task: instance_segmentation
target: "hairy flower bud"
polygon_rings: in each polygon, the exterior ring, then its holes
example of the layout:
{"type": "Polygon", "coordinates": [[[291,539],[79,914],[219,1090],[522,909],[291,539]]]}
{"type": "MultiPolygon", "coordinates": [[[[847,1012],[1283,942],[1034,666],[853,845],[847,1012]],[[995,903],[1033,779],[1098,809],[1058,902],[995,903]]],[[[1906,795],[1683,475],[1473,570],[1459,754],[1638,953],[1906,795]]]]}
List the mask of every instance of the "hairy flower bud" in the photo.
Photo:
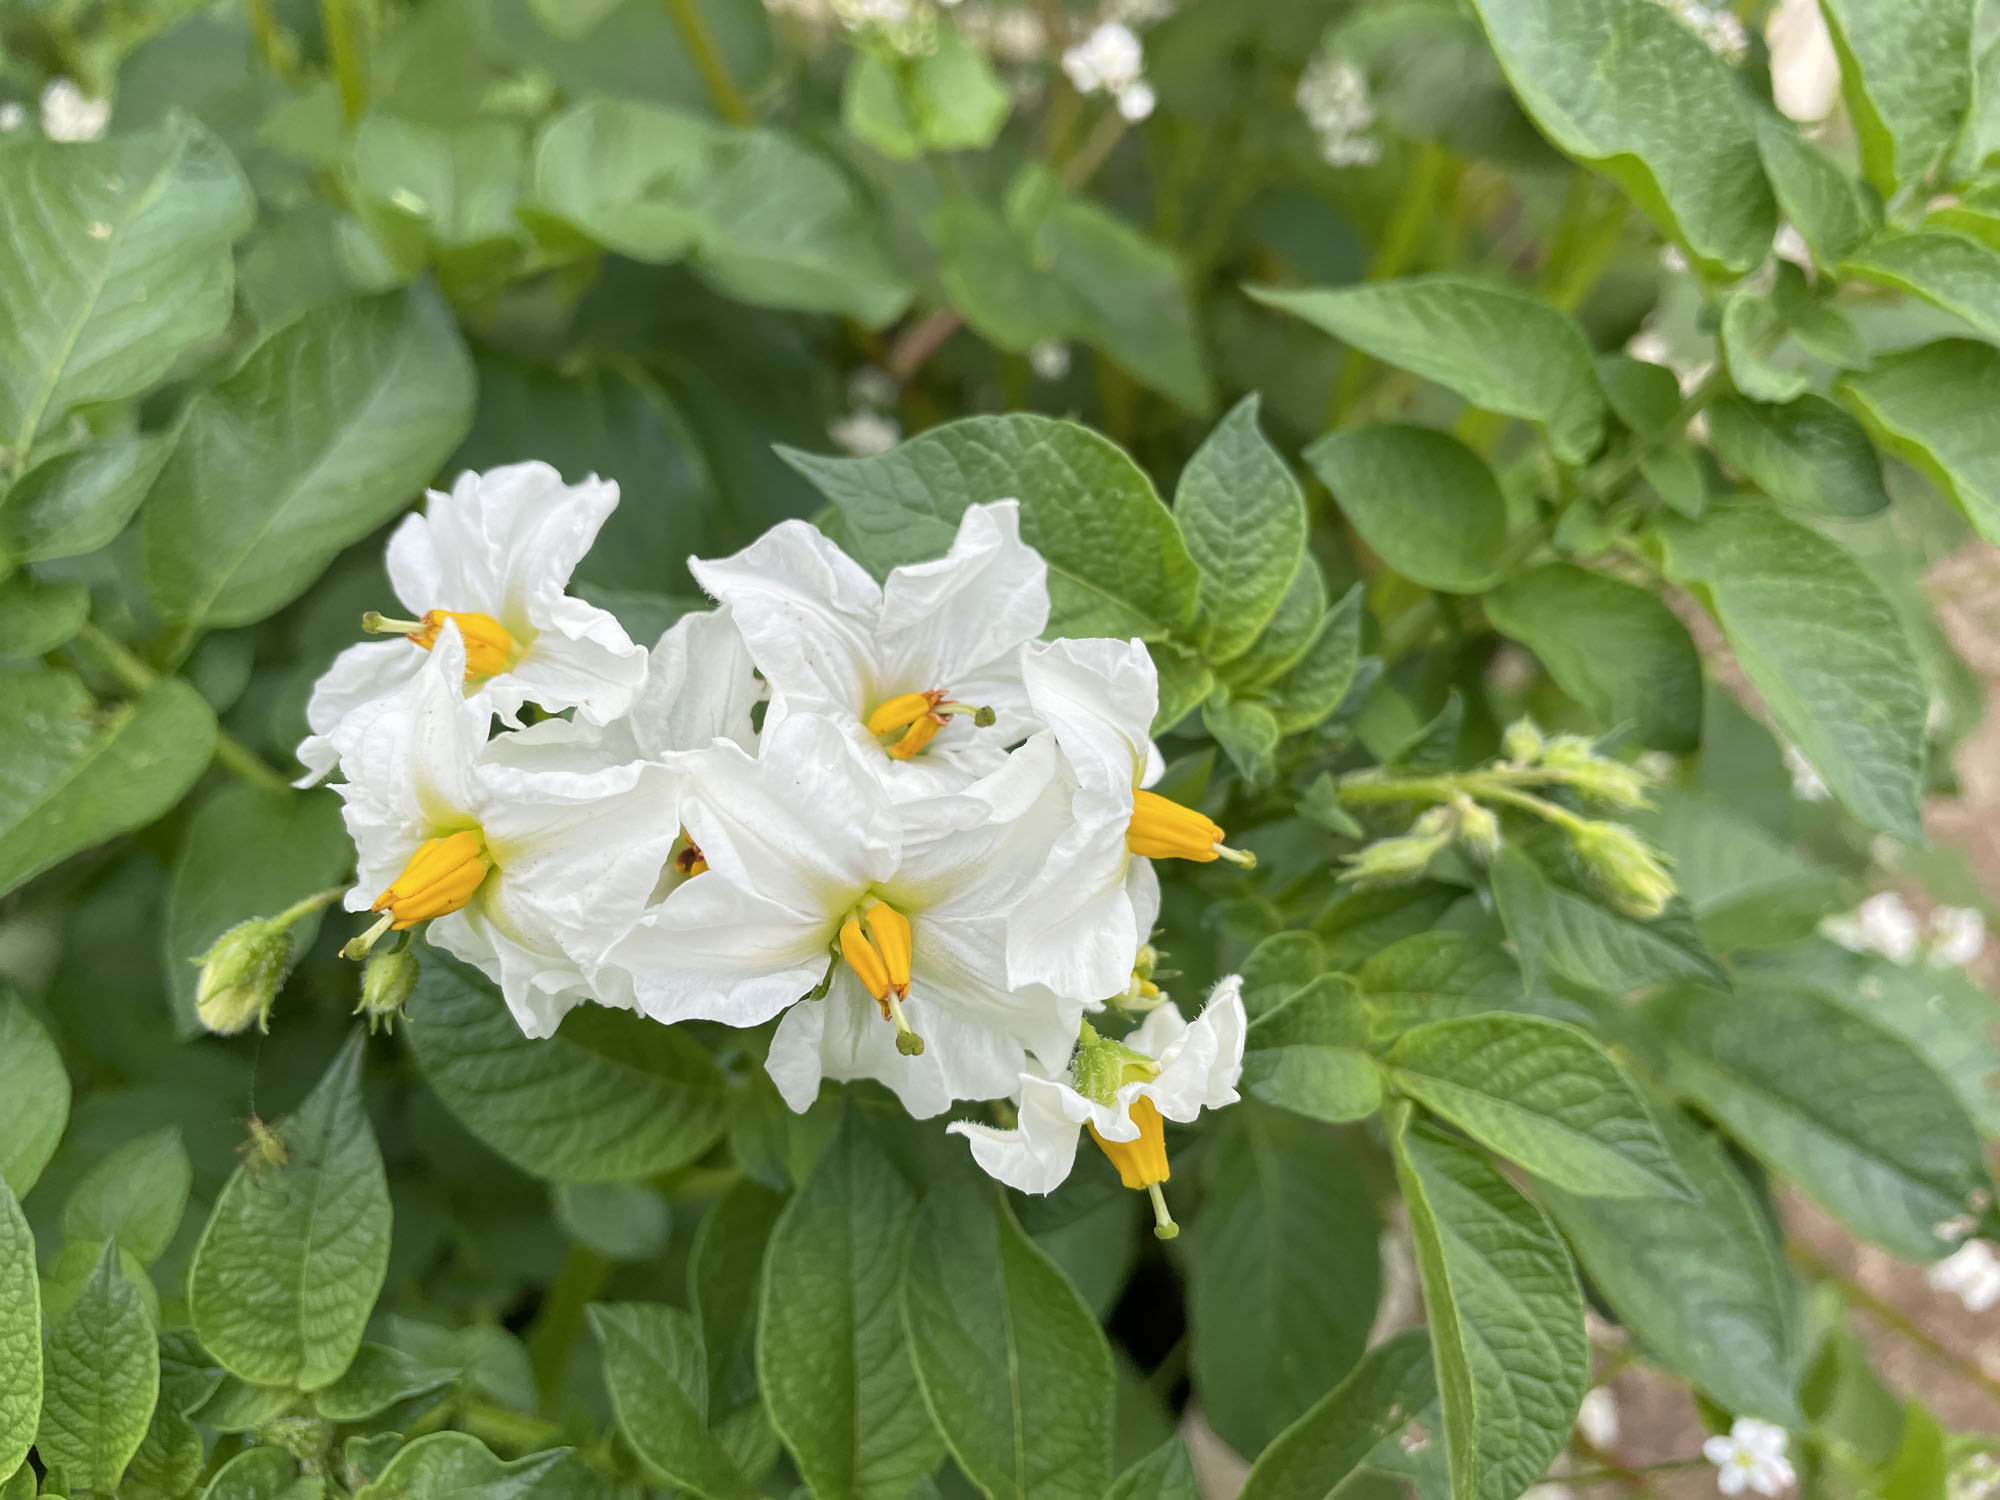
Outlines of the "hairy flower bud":
{"type": "Polygon", "coordinates": [[[1649,807],[1648,793],[1653,779],[1637,768],[1597,754],[1592,742],[1583,736],[1563,735],[1549,742],[1542,756],[1542,766],[1584,798],[1619,810],[1649,807]]]}
{"type": "Polygon", "coordinates": [[[1420,816],[1407,834],[1375,842],[1351,857],[1341,879],[1364,885],[1403,883],[1421,878],[1432,859],[1452,842],[1460,822],[1453,807],[1434,807],[1420,816]]]}
{"type": "Polygon", "coordinates": [[[1543,736],[1532,721],[1524,718],[1516,721],[1505,729],[1502,740],[1502,752],[1507,761],[1516,766],[1524,766],[1533,763],[1540,758],[1544,747],[1543,736]]]}
{"type": "Polygon", "coordinates": [[[1483,865],[1491,863],[1498,853],[1501,842],[1501,831],[1498,818],[1493,812],[1462,794],[1453,797],[1451,808],[1456,817],[1458,838],[1470,854],[1483,865]]]}
{"type": "Polygon", "coordinates": [[[1658,916],[1677,891],[1660,855],[1631,830],[1617,823],[1599,821],[1583,823],[1570,833],[1573,851],[1619,909],[1640,920],[1650,920],[1658,916]]]}
{"type": "Polygon", "coordinates": [[[197,983],[196,1006],[199,1018],[210,1031],[224,1036],[239,1033],[254,1023],[267,1031],[270,1007],[290,965],[293,950],[287,922],[261,917],[247,920],[225,931],[204,955],[194,960],[202,969],[197,983]]]}
{"type": "Polygon", "coordinates": [[[379,1025],[391,1030],[416,984],[418,969],[414,953],[408,946],[392,950],[384,949],[371,953],[363,969],[360,1000],[354,1013],[367,1016],[371,1034],[379,1025]]]}

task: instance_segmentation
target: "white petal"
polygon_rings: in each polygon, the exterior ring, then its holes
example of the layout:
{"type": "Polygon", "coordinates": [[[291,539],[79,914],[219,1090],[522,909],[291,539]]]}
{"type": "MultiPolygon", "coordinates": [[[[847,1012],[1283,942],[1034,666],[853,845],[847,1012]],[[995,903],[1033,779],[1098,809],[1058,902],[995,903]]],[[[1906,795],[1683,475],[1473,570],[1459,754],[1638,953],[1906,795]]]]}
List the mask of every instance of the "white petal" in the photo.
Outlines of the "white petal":
{"type": "Polygon", "coordinates": [[[757,666],[790,712],[816,712],[865,718],[879,698],[872,637],[881,608],[881,592],[871,578],[816,528],[796,520],[781,523],[743,551],[723,560],[690,559],[689,567],[702,587],[729,608],[757,666]]]}
{"type": "Polygon", "coordinates": [[[1737,1451],[1737,1444],[1728,1435],[1716,1434],[1708,1437],[1704,1442],[1702,1450],[1703,1456],[1710,1462],[1719,1467],[1726,1467],[1734,1457],[1737,1451]]]}
{"type": "Polygon", "coordinates": [[[1149,731],[1157,703],[1157,675],[1142,642],[1089,638],[1031,644],[1023,650],[1022,671],[1032,711],[1053,730],[1079,784],[1086,790],[1121,800],[1126,807],[1153,754],[1149,731]]]}
{"type": "Polygon", "coordinates": [[[576,1006],[592,997],[583,971],[554,943],[522,941],[490,913],[483,891],[480,899],[463,910],[427,924],[426,939],[479,968],[495,981],[524,1036],[538,1040],[553,1036],[563,1017],[576,1006]]]}
{"type": "MultiPolygon", "coordinates": [[[[445,571],[432,535],[429,517],[415,512],[404,517],[390,537],[386,550],[385,567],[397,599],[407,611],[418,616],[433,608],[454,608],[490,613],[500,604],[497,580],[485,580],[474,604],[462,585],[454,590],[454,596],[468,601],[457,605],[446,603],[445,571]]],[[[432,493],[432,504],[448,498],[432,493]]],[[[483,563],[484,548],[479,551],[483,563]]]]}
{"type": "Polygon", "coordinates": [[[756,747],[751,712],[764,693],[748,651],[728,609],[717,609],[684,615],[662,636],[649,655],[647,681],[629,711],[632,727],[642,753],[650,755],[705,747],[718,738],[727,738],[750,752],[756,747]]]}
{"type": "Polygon", "coordinates": [[[472,768],[486,737],[487,714],[463,695],[464,647],[455,625],[448,623],[417,673],[395,694],[351,711],[339,735],[342,773],[350,783],[365,784],[370,794],[398,807],[409,820],[443,829],[475,823],[480,794],[472,768]]]}
{"type": "Polygon", "coordinates": [[[1045,562],[1019,539],[1019,502],[1006,500],[966,508],[950,549],[941,560],[896,568],[884,584],[877,640],[889,692],[948,689],[961,701],[984,701],[967,695],[974,678],[986,680],[988,696],[1004,690],[1008,707],[1026,706],[1019,682],[1018,648],[1040,636],[1050,613],[1045,562]]]}
{"type": "Polygon", "coordinates": [[[628,711],[648,675],[645,651],[627,638],[612,616],[578,600],[560,598],[551,611],[561,624],[538,633],[522,651],[512,670],[487,680],[483,689],[494,711],[515,724],[521,705],[532,702],[552,711],[574,707],[579,717],[597,725],[609,724],[628,711]]]}
{"type": "Polygon", "coordinates": [[[358,644],[343,650],[315,683],[305,714],[311,733],[295,752],[307,773],[293,784],[303,787],[315,785],[338,764],[340,730],[362,706],[397,693],[421,670],[426,654],[405,640],[358,644]]]}
{"type": "Polygon", "coordinates": [[[1014,908],[1009,917],[1007,964],[1010,981],[1016,985],[1037,984],[1084,999],[1101,1000],[1125,990],[1146,928],[1141,926],[1128,883],[1128,867],[1145,862],[1132,860],[1126,845],[1128,815],[1113,808],[1110,815],[1073,823],[1057,837],[1032,891],[1014,908]]]}
{"type": "Polygon", "coordinates": [[[645,1013],[664,1022],[709,1018],[737,1026],[759,1025],[819,984],[830,962],[831,921],[805,915],[742,888],[713,870],[678,885],[661,905],[648,912],[604,953],[601,965],[627,973],[636,1002],[645,1013]]]}
{"type": "Polygon", "coordinates": [[[954,1121],[947,1126],[947,1132],[966,1136],[976,1163],[993,1178],[1019,1191],[1044,1195],[1062,1184],[1072,1171],[1081,1128],[1062,1108],[1057,1086],[1029,1076],[1023,1078],[1017,1129],[1003,1130],[974,1122],[954,1121]]]}

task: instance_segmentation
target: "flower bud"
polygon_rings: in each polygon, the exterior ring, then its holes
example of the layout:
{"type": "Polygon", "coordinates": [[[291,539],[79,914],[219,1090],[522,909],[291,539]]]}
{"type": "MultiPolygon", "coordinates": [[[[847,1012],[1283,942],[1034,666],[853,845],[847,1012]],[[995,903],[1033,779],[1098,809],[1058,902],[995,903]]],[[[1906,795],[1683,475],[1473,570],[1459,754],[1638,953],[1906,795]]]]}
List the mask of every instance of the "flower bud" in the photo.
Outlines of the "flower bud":
{"type": "Polygon", "coordinates": [[[1502,752],[1507,761],[1516,766],[1532,764],[1541,756],[1544,746],[1543,736],[1532,721],[1524,718],[1516,721],[1503,732],[1502,752]]]}
{"type": "Polygon", "coordinates": [[[194,961],[201,969],[195,997],[199,1020],[213,1033],[232,1036],[255,1024],[267,1031],[269,1009],[290,965],[293,950],[287,924],[261,917],[247,920],[225,931],[204,955],[194,961]]]}
{"type": "Polygon", "coordinates": [[[1542,766],[1586,799],[1617,809],[1635,809],[1650,806],[1648,794],[1653,780],[1639,769],[1596,753],[1591,741],[1581,736],[1563,735],[1548,743],[1543,756],[1542,766]]]}
{"type": "Polygon", "coordinates": [[[1482,865],[1490,864],[1499,851],[1501,840],[1500,822],[1492,811],[1461,793],[1453,798],[1451,806],[1456,816],[1458,837],[1469,853],[1482,865]]]}
{"type": "Polygon", "coordinates": [[[1677,890],[1659,854],[1631,830],[1617,823],[1597,821],[1583,823],[1571,832],[1572,850],[1617,906],[1629,915],[1642,920],[1656,919],[1677,890]]]}
{"type": "Polygon", "coordinates": [[[1377,841],[1352,856],[1341,878],[1362,885],[1403,883],[1421,878],[1433,857],[1452,842],[1458,827],[1458,815],[1451,807],[1435,807],[1425,812],[1405,835],[1377,841]]]}
{"type": "Polygon", "coordinates": [[[367,1017],[371,1033],[379,1026],[392,1030],[416,984],[418,968],[413,951],[407,945],[394,949],[382,949],[371,953],[363,969],[360,1000],[355,1013],[367,1017]]]}

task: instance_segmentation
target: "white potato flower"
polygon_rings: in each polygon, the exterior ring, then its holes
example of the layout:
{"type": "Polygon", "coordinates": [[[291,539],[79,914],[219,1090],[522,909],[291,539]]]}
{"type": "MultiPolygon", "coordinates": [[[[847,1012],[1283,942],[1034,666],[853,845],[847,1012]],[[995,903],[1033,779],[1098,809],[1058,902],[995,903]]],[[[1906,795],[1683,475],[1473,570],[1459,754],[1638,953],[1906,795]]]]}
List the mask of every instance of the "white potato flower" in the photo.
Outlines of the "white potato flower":
{"type": "Polygon", "coordinates": [[[1060,61],[1064,72],[1078,92],[1086,95],[1101,92],[1117,95],[1139,82],[1143,66],[1143,47],[1130,26],[1114,21],[1099,25],[1081,42],[1066,49],[1060,61]]]}
{"type": "Polygon", "coordinates": [[[1717,1485],[1722,1494],[1735,1497],[1748,1488],[1763,1496],[1775,1496],[1796,1483],[1796,1473],[1785,1455],[1789,1437],[1784,1428],[1754,1417],[1737,1417],[1728,1434],[1711,1436],[1703,1445],[1703,1455],[1718,1468],[1717,1485]]]}
{"type": "Polygon", "coordinates": [[[87,96],[78,84],[66,77],[57,77],[45,86],[40,99],[42,131],[49,140],[71,143],[95,141],[105,134],[111,114],[111,101],[87,96]]]}
{"type": "Polygon", "coordinates": [[[1976,961],[1984,951],[1987,934],[1985,919],[1975,908],[1944,906],[1933,909],[1928,918],[1930,942],[1926,960],[1935,967],[1964,967],[1976,961]]]}
{"type": "Polygon", "coordinates": [[[677,772],[638,760],[606,765],[580,729],[562,721],[488,740],[489,710],[464,694],[465,647],[455,621],[447,621],[419,671],[395,692],[354,709],[341,731],[342,814],[357,849],[358,881],[345,900],[349,910],[377,912],[378,922],[343,951],[360,958],[387,932],[426,923],[428,939],[494,977],[524,1033],[548,1037],[573,1005],[605,994],[592,980],[602,952],[637,920],[669,864],[679,831],[677,772]]]}
{"type": "Polygon", "coordinates": [[[1864,901],[1853,914],[1826,919],[1820,929],[1832,940],[1853,952],[1879,954],[1898,964],[1907,964],[1916,956],[1920,938],[1918,919],[1898,892],[1892,890],[1880,892],[1864,901]]]}
{"type": "Polygon", "coordinates": [[[1190,1123],[1203,1111],[1236,1102],[1247,1026],[1239,975],[1221,980],[1193,1024],[1186,1022],[1172,1002],[1161,1003],[1123,1042],[1105,1039],[1087,1026],[1067,1068],[1023,1073],[1018,1080],[1018,1124],[1009,1130],[969,1121],[952,1121],[948,1131],[967,1137],[976,1161],[989,1175],[1022,1192],[1044,1194],[1057,1188],[1072,1171],[1080,1130],[1087,1129],[1118,1170],[1125,1187],[1150,1193],[1161,1238],[1176,1233],[1160,1188],[1170,1177],[1162,1122],[1190,1123]]]}
{"type": "Polygon", "coordinates": [[[1041,634],[1049,612],[1045,563],[1019,536],[1018,504],[1010,500],[968,507],[947,555],[933,562],[895,568],[880,585],[819,530],[801,521],[782,522],[745,550],[722,560],[691,560],[691,569],[700,585],[730,609],[754,662],[772,691],[767,731],[797,712],[824,716],[850,736],[899,798],[953,789],[1001,764],[1007,748],[1037,728],[1021,679],[1020,649],[1041,634]]]}
{"type": "Polygon", "coordinates": [[[340,756],[340,728],[359,708],[395,692],[416,676],[447,620],[455,624],[464,646],[466,696],[511,725],[529,702],[549,711],[571,709],[589,723],[605,725],[627,712],[647,673],[646,655],[609,613],[566,594],[568,580],[618,501],[617,485],[593,477],[571,487],[548,465],[533,461],[460,476],[449,494],[431,492],[427,512],[406,517],[390,538],[386,560],[391,586],[415,620],[365,616],[364,629],[403,639],[349,647],[316,683],[306,714],[311,733],[296,752],[306,771],[299,785],[320,781],[340,756]]]}
{"type": "Polygon", "coordinates": [[[1984,1240],[1970,1240],[1949,1256],[1930,1266],[1926,1272],[1926,1282],[1932,1289],[1957,1296],[1970,1312],[1983,1312],[2000,1303],[2000,1257],[1996,1257],[1991,1245],[1984,1240]]]}

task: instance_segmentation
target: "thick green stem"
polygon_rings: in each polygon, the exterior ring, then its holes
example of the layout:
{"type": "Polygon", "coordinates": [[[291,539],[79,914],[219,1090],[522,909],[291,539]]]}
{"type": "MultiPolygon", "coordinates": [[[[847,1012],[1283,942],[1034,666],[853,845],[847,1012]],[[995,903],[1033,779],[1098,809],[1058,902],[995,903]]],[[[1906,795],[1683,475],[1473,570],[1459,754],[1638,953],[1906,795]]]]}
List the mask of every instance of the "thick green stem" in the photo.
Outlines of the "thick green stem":
{"type": "MultiPolygon", "coordinates": [[[[94,624],[85,623],[78,637],[93,649],[122,684],[135,693],[147,692],[160,681],[160,674],[94,624]]],[[[245,783],[267,790],[282,791],[291,790],[288,780],[230,733],[218,726],[213,754],[216,762],[245,783]]]]}
{"type": "MultiPolygon", "coordinates": [[[[1447,150],[1433,141],[1420,144],[1404,178],[1402,189],[1365,278],[1369,282],[1390,280],[1402,274],[1414,256],[1426,226],[1432,218],[1439,191],[1446,182],[1452,162],[1447,150]]],[[[1368,356],[1349,346],[1329,403],[1327,426],[1338,428],[1350,413],[1363,388],[1372,361],[1368,356]]]]}
{"type": "Polygon", "coordinates": [[[547,1295],[527,1339],[530,1361],[543,1411],[553,1411],[565,1380],[572,1351],[583,1332],[587,1307],[603,1287],[611,1268],[609,1260],[583,1246],[573,1244],[547,1295]]]}
{"type": "Polygon", "coordinates": [[[365,64],[353,0],[321,0],[322,24],[330,59],[336,78],[344,120],[351,127],[365,111],[367,103],[365,64]]]}
{"type": "Polygon", "coordinates": [[[730,74],[728,66],[697,0],[666,0],[668,11],[719,116],[729,124],[741,127],[750,125],[754,118],[750,105],[730,74]]]}

